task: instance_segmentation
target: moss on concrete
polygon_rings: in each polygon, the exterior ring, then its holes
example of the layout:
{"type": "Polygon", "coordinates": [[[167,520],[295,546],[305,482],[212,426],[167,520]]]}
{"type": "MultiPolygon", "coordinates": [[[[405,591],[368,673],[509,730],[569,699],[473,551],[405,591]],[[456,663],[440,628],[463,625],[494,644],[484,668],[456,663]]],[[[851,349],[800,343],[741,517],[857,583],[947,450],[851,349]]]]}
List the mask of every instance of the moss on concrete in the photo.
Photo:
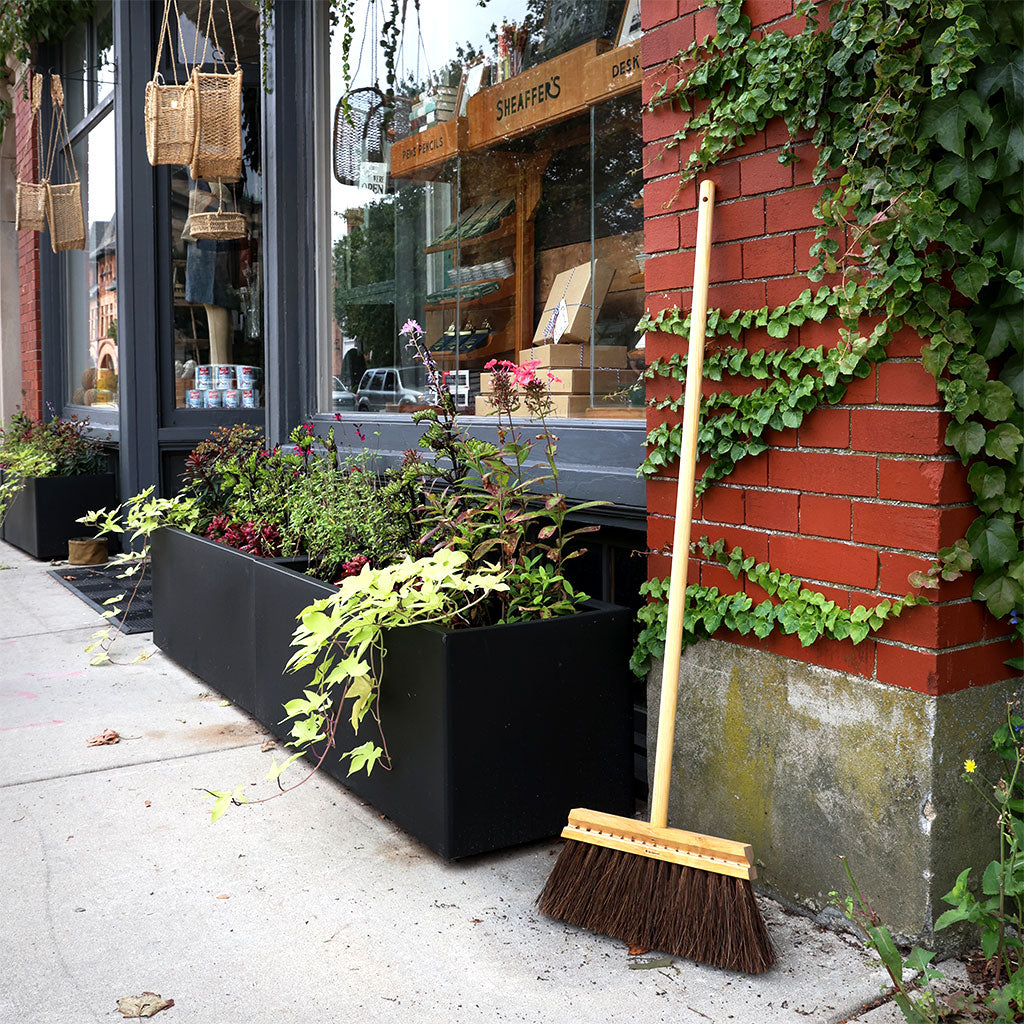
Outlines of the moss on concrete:
{"type": "MultiPolygon", "coordinates": [[[[838,856],[845,854],[863,891],[894,930],[933,943],[932,923],[945,907],[940,901],[964,866],[984,864],[994,852],[996,835],[990,810],[960,776],[967,756],[995,769],[986,751],[1015,686],[1010,682],[933,697],[712,639],[687,650],[681,666],[669,824],[752,843],[758,863],[759,887],[815,912],[827,906],[830,890],[844,890],[845,878],[838,856]]],[[[656,664],[649,678],[649,748],[652,771],[662,666],[656,664]]],[[[947,948],[956,940],[939,934],[939,942],[947,948]]]]}

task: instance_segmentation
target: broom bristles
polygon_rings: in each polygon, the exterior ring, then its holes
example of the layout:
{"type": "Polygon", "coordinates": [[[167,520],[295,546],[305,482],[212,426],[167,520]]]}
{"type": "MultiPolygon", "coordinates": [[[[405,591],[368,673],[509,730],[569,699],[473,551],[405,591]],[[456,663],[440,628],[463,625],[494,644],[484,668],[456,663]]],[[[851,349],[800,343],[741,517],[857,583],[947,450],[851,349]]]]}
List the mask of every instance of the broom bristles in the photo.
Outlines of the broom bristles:
{"type": "Polygon", "coordinates": [[[567,841],[537,902],[544,914],[639,947],[658,950],[717,967],[753,974],[762,973],[776,963],[776,954],[749,881],[579,841],[567,841]]]}

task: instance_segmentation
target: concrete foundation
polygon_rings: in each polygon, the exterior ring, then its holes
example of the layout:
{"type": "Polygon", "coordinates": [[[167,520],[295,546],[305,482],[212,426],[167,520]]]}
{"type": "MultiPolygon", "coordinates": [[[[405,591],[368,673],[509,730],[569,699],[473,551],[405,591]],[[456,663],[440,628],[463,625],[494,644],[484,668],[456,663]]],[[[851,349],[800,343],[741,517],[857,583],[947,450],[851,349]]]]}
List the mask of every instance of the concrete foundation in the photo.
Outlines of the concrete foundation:
{"type": "MultiPolygon", "coordinates": [[[[859,887],[893,930],[933,947],[950,950],[963,940],[952,932],[933,933],[933,922],[948,906],[940,901],[964,866],[980,868],[996,853],[997,837],[993,811],[961,777],[963,760],[973,758],[988,777],[997,777],[996,757],[988,753],[992,737],[1020,680],[933,697],[712,639],[688,649],[681,664],[669,825],[752,843],[757,860],[759,889],[814,912],[826,909],[831,890],[849,891],[839,856],[846,855],[859,887]]],[[[656,663],[649,677],[649,763],[653,771],[662,666],[656,663]]]]}

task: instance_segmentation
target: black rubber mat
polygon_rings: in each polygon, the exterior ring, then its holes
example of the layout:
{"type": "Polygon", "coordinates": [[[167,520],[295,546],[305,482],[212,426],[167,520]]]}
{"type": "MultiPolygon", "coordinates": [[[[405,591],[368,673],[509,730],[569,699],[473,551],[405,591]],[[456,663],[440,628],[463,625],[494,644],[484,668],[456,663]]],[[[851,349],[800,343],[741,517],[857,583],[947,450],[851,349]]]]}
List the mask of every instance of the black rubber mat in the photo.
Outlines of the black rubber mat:
{"type": "Polygon", "coordinates": [[[49,571],[50,575],[100,613],[108,611],[112,607],[103,603],[113,597],[120,597],[120,613],[109,621],[119,623],[124,633],[131,634],[153,631],[151,588],[151,581],[147,572],[139,583],[138,574],[127,578],[118,578],[124,570],[122,566],[105,565],[101,566],[71,566],[49,571]]]}

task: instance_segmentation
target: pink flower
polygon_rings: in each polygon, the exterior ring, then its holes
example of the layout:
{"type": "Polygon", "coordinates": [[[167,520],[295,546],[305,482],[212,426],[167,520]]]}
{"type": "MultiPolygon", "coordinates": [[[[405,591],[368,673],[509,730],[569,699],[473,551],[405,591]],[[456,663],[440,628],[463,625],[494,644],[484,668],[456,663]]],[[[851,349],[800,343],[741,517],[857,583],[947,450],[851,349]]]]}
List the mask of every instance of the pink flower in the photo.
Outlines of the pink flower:
{"type": "Polygon", "coordinates": [[[539,365],[539,361],[531,361],[513,368],[516,384],[522,388],[534,383],[537,379],[535,373],[535,368],[539,365]]]}
{"type": "Polygon", "coordinates": [[[400,333],[404,335],[422,334],[423,331],[418,322],[410,318],[402,327],[400,333]]]}
{"type": "Polygon", "coordinates": [[[497,364],[497,359],[493,358],[484,365],[484,370],[489,371],[493,370],[497,364]]]}
{"type": "Polygon", "coordinates": [[[337,421],[341,421],[342,418],[340,413],[334,413],[334,419],[337,421]]]}
{"type": "Polygon", "coordinates": [[[548,381],[554,383],[561,383],[561,379],[556,377],[556,376],[549,372],[547,376],[548,381]]]}

